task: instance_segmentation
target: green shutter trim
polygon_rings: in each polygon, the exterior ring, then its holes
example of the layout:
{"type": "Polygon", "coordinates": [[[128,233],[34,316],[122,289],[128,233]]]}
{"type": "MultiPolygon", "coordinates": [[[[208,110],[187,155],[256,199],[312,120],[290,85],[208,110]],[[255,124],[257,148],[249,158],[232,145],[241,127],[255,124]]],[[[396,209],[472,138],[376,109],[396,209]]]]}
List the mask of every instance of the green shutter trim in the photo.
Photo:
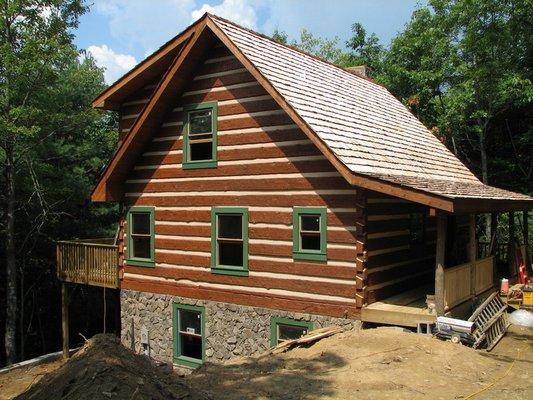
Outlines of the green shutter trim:
{"type": "Polygon", "coordinates": [[[308,331],[312,331],[314,329],[314,325],[312,321],[295,320],[290,318],[273,316],[271,319],[271,347],[275,347],[278,341],[277,332],[277,326],[280,324],[286,325],[306,328],[308,331]]]}
{"type": "Polygon", "coordinates": [[[154,222],[155,216],[155,207],[135,206],[134,207],[130,207],[127,213],[127,226],[126,239],[127,247],[125,256],[127,265],[134,266],[151,267],[155,267],[155,226],[154,222]],[[131,232],[132,222],[132,215],[136,213],[150,213],[150,258],[136,258],[132,256],[130,258],[130,252],[132,248],[131,232]]]}
{"type": "Polygon", "coordinates": [[[293,259],[298,260],[327,261],[327,212],[326,208],[300,207],[293,207],[293,259]],[[300,226],[300,214],[316,214],[320,215],[320,251],[306,250],[301,250],[300,235],[299,236],[300,226]]]}
{"type": "Polygon", "coordinates": [[[201,103],[184,106],[184,119],[183,130],[182,169],[216,168],[218,164],[217,159],[217,128],[218,120],[217,115],[218,103],[216,101],[212,102],[201,103]],[[189,130],[188,111],[200,110],[203,109],[212,109],[212,131],[213,135],[212,158],[211,160],[194,161],[189,161],[189,130]]]}
{"type": "Polygon", "coordinates": [[[248,265],[248,243],[249,239],[248,230],[248,225],[249,217],[247,208],[233,207],[213,207],[211,210],[211,272],[215,274],[219,274],[237,276],[249,276],[248,265]],[[217,265],[218,244],[217,243],[217,214],[239,214],[242,216],[243,232],[243,266],[241,267],[217,265]]]}
{"type": "Polygon", "coordinates": [[[205,308],[201,306],[196,306],[174,303],[173,304],[172,316],[173,324],[172,322],[173,340],[173,363],[192,368],[197,368],[205,362],[205,308]],[[181,348],[180,344],[179,325],[179,319],[178,314],[179,310],[184,310],[200,312],[201,316],[202,342],[202,360],[196,359],[190,357],[182,356],[179,349],[181,348]]]}

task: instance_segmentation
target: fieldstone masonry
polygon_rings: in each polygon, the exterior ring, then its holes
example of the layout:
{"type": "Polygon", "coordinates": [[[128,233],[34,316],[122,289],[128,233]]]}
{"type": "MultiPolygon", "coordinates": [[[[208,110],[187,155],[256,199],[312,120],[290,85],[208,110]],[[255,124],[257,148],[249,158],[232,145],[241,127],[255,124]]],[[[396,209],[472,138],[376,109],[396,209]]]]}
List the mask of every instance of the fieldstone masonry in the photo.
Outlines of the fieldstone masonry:
{"type": "Polygon", "coordinates": [[[127,290],[121,290],[121,301],[122,341],[124,345],[139,353],[143,353],[158,361],[165,362],[172,362],[173,345],[172,330],[172,303],[186,304],[205,307],[205,317],[206,361],[213,362],[221,362],[234,357],[251,355],[267,350],[270,346],[270,325],[272,316],[286,317],[298,320],[312,321],[315,329],[332,325],[341,326],[346,329],[355,329],[360,327],[360,321],[355,320],[275,310],[217,302],[192,299],[168,295],[164,295],[127,290]]]}

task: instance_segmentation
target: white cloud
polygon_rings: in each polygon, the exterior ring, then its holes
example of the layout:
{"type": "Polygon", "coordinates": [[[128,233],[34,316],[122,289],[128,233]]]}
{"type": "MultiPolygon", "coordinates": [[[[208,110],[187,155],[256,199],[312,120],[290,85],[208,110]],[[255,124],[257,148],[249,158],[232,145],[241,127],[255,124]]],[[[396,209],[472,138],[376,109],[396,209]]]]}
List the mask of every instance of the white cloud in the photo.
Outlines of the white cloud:
{"type": "Polygon", "coordinates": [[[104,78],[106,83],[110,84],[114,82],[123,75],[130,70],[138,63],[134,56],[116,53],[105,44],[101,46],[89,46],[86,51],[93,57],[97,66],[105,69],[104,74],[104,78]]]}
{"type": "Polygon", "coordinates": [[[186,27],[190,18],[190,13],[195,7],[194,0],[160,0],[156,1],[138,0],[94,0],[94,11],[103,16],[108,20],[110,33],[114,40],[120,43],[123,51],[137,54],[139,58],[144,54],[150,54],[176,35],[186,27]]]}
{"type": "Polygon", "coordinates": [[[211,6],[208,4],[204,4],[198,9],[192,11],[191,15],[193,20],[197,20],[206,12],[208,12],[228,19],[234,22],[253,29],[256,29],[257,25],[257,16],[252,5],[244,0],[225,0],[220,4],[215,6],[211,6]]]}

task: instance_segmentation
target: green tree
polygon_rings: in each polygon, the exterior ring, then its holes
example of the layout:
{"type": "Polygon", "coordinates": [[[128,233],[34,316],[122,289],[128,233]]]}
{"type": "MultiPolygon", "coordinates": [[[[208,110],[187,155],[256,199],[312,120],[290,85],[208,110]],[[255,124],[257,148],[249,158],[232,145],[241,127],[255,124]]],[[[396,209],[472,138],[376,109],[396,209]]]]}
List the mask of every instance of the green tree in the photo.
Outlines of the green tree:
{"type": "Polygon", "coordinates": [[[1,0],[0,5],[0,165],[3,171],[1,182],[3,189],[0,198],[3,207],[1,213],[3,243],[2,252],[5,267],[6,299],[5,348],[7,363],[15,362],[20,351],[24,352],[25,334],[32,329],[33,320],[24,321],[25,309],[38,307],[38,301],[27,302],[37,290],[46,298],[51,295],[43,290],[52,281],[53,261],[53,241],[62,235],[75,235],[78,228],[73,222],[81,221],[88,233],[104,225],[95,214],[108,212],[89,205],[87,199],[91,186],[112,150],[116,134],[110,133],[116,121],[89,108],[90,101],[104,87],[102,73],[90,58],[82,57],[72,42],[72,32],[77,26],[79,16],[87,10],[82,0],[1,0]]]}
{"type": "MultiPolygon", "coordinates": [[[[385,58],[383,71],[378,79],[405,103],[460,158],[486,183],[515,190],[531,193],[532,153],[531,102],[533,98],[531,59],[533,53],[532,40],[533,2],[529,0],[479,0],[475,2],[467,0],[430,0],[427,6],[416,11],[406,29],[395,38],[385,58]]],[[[489,225],[485,223],[487,234],[489,225]]]]}

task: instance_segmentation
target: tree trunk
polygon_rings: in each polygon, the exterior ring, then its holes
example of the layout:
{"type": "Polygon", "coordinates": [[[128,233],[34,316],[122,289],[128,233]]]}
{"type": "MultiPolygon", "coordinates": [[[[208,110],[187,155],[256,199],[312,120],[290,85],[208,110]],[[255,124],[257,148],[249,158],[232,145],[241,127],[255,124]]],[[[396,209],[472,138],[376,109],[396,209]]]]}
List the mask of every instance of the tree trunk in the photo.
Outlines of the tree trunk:
{"type": "Polygon", "coordinates": [[[15,363],[17,360],[17,354],[16,335],[18,315],[17,311],[18,307],[17,292],[17,277],[15,247],[15,181],[14,150],[12,144],[7,144],[6,149],[6,165],[5,169],[6,181],[6,234],[5,245],[6,267],[6,310],[5,333],[5,342],[6,360],[8,365],[15,363]]]}
{"type": "MultiPolygon", "coordinates": [[[[481,168],[482,182],[487,185],[489,184],[488,173],[488,162],[487,158],[486,137],[486,133],[488,122],[483,122],[485,123],[480,123],[481,129],[479,136],[480,157],[481,161],[481,168]]],[[[483,214],[483,229],[485,233],[486,239],[490,242],[493,233],[490,229],[491,225],[491,218],[490,214],[483,214]]]]}

